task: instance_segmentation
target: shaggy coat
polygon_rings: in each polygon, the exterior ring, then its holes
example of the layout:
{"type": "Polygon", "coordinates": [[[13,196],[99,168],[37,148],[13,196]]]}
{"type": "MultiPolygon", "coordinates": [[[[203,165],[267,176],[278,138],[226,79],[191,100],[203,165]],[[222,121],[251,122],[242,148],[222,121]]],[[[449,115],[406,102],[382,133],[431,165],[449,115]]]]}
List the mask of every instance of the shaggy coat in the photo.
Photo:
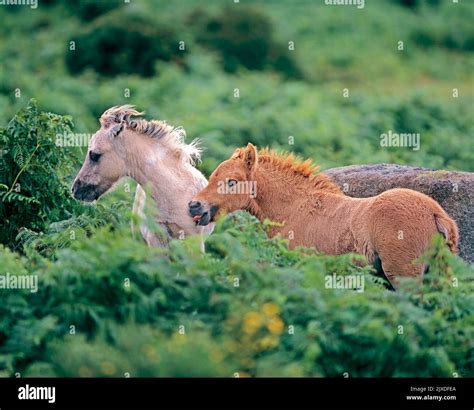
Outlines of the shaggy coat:
{"type": "Polygon", "coordinates": [[[346,196],[325,174],[315,174],[316,167],[308,160],[303,162],[292,155],[280,155],[267,149],[258,152],[250,143],[246,148],[236,150],[232,157],[220,164],[210,177],[208,186],[199,193],[190,204],[190,212],[197,224],[204,225],[214,220],[216,216],[239,209],[247,210],[261,220],[268,219],[279,222],[282,226],[273,227],[270,236],[279,234],[289,240],[290,247],[302,245],[332,255],[338,255],[352,252],[364,255],[368,263],[380,265],[392,285],[396,285],[398,277],[422,277],[426,267],[414,261],[424,253],[435,233],[442,233],[452,253],[457,253],[458,237],[458,227],[436,201],[421,193],[407,189],[392,189],[370,198],[353,198],[346,196]],[[249,185],[250,181],[257,189],[252,193],[236,189],[243,184],[249,185]]]}

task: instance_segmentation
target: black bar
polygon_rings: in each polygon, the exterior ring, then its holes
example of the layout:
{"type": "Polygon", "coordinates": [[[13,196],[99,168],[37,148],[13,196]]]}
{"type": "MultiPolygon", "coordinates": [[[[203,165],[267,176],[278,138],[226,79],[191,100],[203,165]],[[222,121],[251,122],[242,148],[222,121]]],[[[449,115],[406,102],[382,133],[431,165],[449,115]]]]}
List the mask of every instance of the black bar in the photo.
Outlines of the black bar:
{"type": "Polygon", "coordinates": [[[196,378],[192,379],[150,378],[99,379],[77,378],[63,379],[53,378],[21,378],[17,379],[0,379],[0,409],[90,409],[94,408],[107,409],[277,409],[446,409],[473,409],[473,399],[474,379],[456,378],[413,379],[409,378],[386,379],[362,378],[357,379],[313,378],[248,378],[224,379],[196,378]],[[55,387],[55,403],[50,403],[46,400],[19,400],[19,387],[55,387]],[[443,396],[442,401],[429,399],[407,400],[407,396],[443,396]]]}

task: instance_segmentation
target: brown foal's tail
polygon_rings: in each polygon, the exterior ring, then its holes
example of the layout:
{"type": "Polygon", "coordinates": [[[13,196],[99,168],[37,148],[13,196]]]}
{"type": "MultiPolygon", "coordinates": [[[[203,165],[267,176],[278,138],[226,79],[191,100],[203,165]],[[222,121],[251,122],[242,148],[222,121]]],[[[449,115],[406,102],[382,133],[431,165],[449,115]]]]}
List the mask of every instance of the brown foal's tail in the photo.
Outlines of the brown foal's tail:
{"type": "Polygon", "coordinates": [[[445,238],[450,249],[454,254],[458,254],[458,250],[459,234],[458,227],[455,221],[446,214],[436,213],[435,212],[434,217],[437,229],[445,238]]]}

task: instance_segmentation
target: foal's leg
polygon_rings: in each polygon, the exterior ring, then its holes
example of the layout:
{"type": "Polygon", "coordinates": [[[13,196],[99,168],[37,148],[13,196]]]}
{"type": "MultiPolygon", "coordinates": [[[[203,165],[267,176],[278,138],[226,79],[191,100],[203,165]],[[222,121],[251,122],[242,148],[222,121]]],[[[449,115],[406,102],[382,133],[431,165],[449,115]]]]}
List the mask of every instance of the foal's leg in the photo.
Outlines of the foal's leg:
{"type": "Polygon", "coordinates": [[[427,246],[426,241],[422,238],[417,237],[418,232],[415,227],[404,227],[403,232],[396,227],[388,227],[384,230],[380,230],[377,237],[375,253],[380,260],[381,267],[383,272],[394,288],[399,287],[399,278],[415,278],[422,282],[425,266],[415,262],[423,252],[424,248],[427,246]]]}
{"type": "MultiPolygon", "coordinates": [[[[158,247],[165,248],[169,246],[170,237],[168,234],[159,232],[152,232],[145,227],[145,228],[142,232],[146,242],[150,247],[158,247]]],[[[164,229],[165,227],[164,226],[160,224],[164,229]]]]}
{"type": "Polygon", "coordinates": [[[419,283],[422,283],[423,275],[426,267],[422,264],[414,264],[411,259],[407,258],[397,259],[387,254],[385,259],[381,258],[381,263],[383,271],[385,275],[395,289],[399,286],[399,279],[405,277],[410,277],[418,279],[419,283]]]}
{"type": "Polygon", "coordinates": [[[367,221],[367,225],[374,248],[381,261],[382,268],[387,278],[396,289],[399,285],[399,279],[405,277],[418,279],[421,283],[425,269],[422,263],[415,262],[424,252],[429,245],[431,237],[436,231],[433,215],[431,211],[425,207],[419,198],[411,198],[411,194],[406,198],[394,190],[393,192],[387,191],[379,196],[370,207],[371,212],[367,221]]]}

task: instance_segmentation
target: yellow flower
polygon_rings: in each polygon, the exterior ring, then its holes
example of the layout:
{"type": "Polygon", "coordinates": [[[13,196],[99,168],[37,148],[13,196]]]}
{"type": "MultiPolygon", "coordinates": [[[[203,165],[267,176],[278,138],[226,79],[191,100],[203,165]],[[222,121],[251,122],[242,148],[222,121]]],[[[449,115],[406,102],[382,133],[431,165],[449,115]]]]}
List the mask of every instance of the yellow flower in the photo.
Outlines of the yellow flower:
{"type": "Polygon", "coordinates": [[[271,303],[265,303],[262,307],[262,311],[265,315],[269,316],[273,316],[278,314],[280,311],[280,309],[278,305],[271,303]]]}
{"type": "Polygon", "coordinates": [[[225,349],[232,353],[236,352],[238,350],[239,346],[235,341],[226,341],[224,344],[225,349]]]}
{"type": "Polygon", "coordinates": [[[261,314],[257,312],[248,312],[244,317],[243,329],[245,333],[249,334],[253,334],[254,333],[261,327],[263,320],[263,318],[261,314]]]}
{"type": "Polygon", "coordinates": [[[157,356],[154,347],[151,345],[147,344],[143,346],[141,350],[147,358],[151,360],[156,359],[157,356]]]}
{"type": "Polygon", "coordinates": [[[270,332],[274,334],[280,334],[282,333],[284,328],[284,324],[282,320],[278,317],[272,317],[267,324],[267,327],[270,332]]]}
{"type": "Polygon", "coordinates": [[[260,340],[259,343],[260,347],[265,350],[265,349],[269,349],[277,346],[278,344],[278,338],[274,336],[266,336],[260,340]]]}
{"type": "Polygon", "coordinates": [[[215,363],[221,363],[224,358],[224,354],[223,356],[222,352],[215,350],[214,350],[209,354],[211,361],[213,361],[215,363]]]}
{"type": "Polygon", "coordinates": [[[110,362],[106,361],[104,362],[102,362],[100,367],[101,367],[102,372],[106,375],[109,376],[113,375],[116,371],[116,368],[114,364],[110,362]]]}

